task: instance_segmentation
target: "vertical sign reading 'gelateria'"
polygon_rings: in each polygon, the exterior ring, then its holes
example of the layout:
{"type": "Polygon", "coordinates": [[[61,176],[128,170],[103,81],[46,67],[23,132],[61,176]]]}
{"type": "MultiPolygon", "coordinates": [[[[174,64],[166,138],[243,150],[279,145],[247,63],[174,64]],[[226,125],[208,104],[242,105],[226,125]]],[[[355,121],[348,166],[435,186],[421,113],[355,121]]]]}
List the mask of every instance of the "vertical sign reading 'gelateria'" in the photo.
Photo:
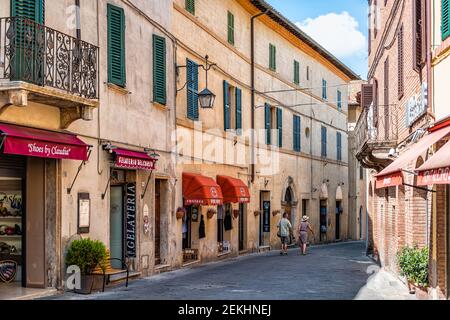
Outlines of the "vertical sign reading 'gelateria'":
{"type": "Polygon", "coordinates": [[[136,257],[136,183],[128,183],[126,191],[126,252],[127,257],[134,258],[136,257]]]}

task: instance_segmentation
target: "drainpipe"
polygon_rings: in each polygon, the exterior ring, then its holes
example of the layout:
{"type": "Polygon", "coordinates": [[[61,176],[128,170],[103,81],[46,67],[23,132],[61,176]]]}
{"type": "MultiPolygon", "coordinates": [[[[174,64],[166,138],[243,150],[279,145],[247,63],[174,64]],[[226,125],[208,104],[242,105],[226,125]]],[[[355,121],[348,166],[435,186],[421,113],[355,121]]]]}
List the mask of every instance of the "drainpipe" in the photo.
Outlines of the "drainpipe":
{"type": "Polygon", "coordinates": [[[251,169],[251,182],[254,183],[255,179],[255,106],[255,96],[256,92],[255,85],[255,42],[254,25],[255,19],[261,16],[266,14],[269,10],[265,10],[265,11],[251,17],[251,165],[250,163],[251,169]]]}

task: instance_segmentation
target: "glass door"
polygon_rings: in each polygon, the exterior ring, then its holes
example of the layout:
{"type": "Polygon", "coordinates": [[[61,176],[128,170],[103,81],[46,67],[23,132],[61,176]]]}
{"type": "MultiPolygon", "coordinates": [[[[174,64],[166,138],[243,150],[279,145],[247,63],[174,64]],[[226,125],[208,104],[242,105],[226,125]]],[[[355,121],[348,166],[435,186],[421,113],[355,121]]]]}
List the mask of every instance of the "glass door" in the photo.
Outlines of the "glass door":
{"type": "MultiPolygon", "coordinates": [[[[124,223],[124,203],[123,186],[111,186],[110,203],[110,250],[111,258],[116,258],[123,259],[124,245],[123,229],[124,223]]],[[[121,269],[122,267],[120,261],[112,260],[110,265],[114,268],[121,269]]]]}

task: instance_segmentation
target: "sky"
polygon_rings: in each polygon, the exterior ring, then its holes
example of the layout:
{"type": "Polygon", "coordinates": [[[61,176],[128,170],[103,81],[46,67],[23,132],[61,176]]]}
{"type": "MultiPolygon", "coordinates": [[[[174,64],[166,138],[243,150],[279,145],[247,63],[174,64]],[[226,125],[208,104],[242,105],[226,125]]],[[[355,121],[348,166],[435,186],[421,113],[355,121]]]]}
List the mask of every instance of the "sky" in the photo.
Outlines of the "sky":
{"type": "Polygon", "coordinates": [[[368,63],[367,56],[368,24],[367,20],[368,12],[367,1],[355,0],[266,0],[279,12],[294,23],[326,49],[342,61],[364,80],[367,76],[368,63]]]}

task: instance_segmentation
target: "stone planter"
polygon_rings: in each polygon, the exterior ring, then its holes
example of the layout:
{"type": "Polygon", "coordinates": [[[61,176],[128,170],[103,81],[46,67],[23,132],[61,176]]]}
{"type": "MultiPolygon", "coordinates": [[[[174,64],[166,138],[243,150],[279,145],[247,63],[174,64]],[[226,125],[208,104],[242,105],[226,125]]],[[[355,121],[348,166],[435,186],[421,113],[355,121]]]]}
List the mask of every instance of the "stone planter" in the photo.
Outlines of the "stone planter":
{"type": "Polygon", "coordinates": [[[75,292],[79,294],[89,294],[92,292],[94,284],[95,276],[93,275],[82,275],[81,277],[80,284],[81,288],[77,289],[75,289],[75,292]]]}

